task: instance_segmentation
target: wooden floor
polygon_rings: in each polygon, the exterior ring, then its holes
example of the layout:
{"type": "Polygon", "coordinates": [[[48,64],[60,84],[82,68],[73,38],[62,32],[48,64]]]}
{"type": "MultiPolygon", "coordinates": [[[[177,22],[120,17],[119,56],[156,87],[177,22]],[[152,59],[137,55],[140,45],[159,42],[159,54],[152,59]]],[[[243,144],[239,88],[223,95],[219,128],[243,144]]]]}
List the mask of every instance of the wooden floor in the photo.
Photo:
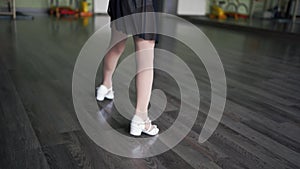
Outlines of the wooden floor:
{"type": "MultiPolygon", "coordinates": [[[[134,159],[121,157],[110,153],[95,144],[82,130],[75,113],[72,101],[72,75],[75,62],[79,52],[84,43],[95,30],[109,19],[104,16],[99,16],[87,26],[83,26],[83,20],[73,21],[51,19],[46,17],[36,19],[32,21],[0,21],[0,147],[0,169],[82,169],[135,169],[154,168],[165,169],[214,168],[237,169],[246,168],[257,169],[261,168],[270,169],[295,169],[300,168],[300,46],[299,39],[288,39],[284,36],[272,37],[267,34],[262,34],[234,31],[205,26],[199,26],[210,39],[219,53],[226,72],[228,87],[228,96],[225,111],[220,124],[210,139],[203,144],[199,144],[197,140],[207,114],[210,101],[210,86],[205,69],[200,61],[195,59],[195,55],[185,45],[163,36],[158,46],[172,51],[182,58],[192,69],[198,82],[201,95],[200,109],[196,123],[190,133],[174,148],[158,156],[142,159],[134,159]]],[[[178,86],[174,85],[173,79],[165,73],[156,70],[154,87],[164,90],[168,99],[167,109],[156,122],[163,129],[168,128],[175,119],[179,108],[178,86]]],[[[115,128],[123,128],[128,125],[128,121],[111,117],[111,125],[115,128]]],[[[131,53],[133,49],[132,41],[129,41],[125,54],[131,53]]],[[[112,102],[107,101],[98,104],[100,108],[107,108],[112,102]]],[[[117,113],[114,108],[109,110],[117,113]]],[[[100,77],[96,81],[100,83],[100,77]]]]}

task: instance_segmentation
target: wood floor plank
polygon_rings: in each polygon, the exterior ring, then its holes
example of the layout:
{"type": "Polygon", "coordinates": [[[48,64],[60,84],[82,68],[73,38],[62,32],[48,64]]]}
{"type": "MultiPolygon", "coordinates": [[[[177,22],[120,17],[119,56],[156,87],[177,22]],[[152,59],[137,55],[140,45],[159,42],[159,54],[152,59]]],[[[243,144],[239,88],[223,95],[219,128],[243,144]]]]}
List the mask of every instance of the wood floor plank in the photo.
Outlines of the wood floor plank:
{"type": "Polygon", "coordinates": [[[40,169],[51,169],[51,167],[49,167],[48,163],[41,148],[36,148],[38,149],[33,149],[13,150],[5,150],[1,149],[0,152],[0,157],[1,155],[0,162],[0,168],[7,169],[29,168],[40,169]]]}
{"type": "Polygon", "coordinates": [[[126,169],[133,168],[156,168],[163,169],[175,167],[180,168],[182,167],[187,168],[193,168],[185,162],[176,158],[176,154],[175,157],[173,152],[168,152],[158,157],[151,157],[143,159],[126,158],[114,155],[106,151],[93,143],[87,136],[87,135],[80,131],[77,132],[65,133],[64,132],[63,137],[67,141],[63,144],[52,146],[43,147],[43,151],[44,151],[47,157],[48,162],[51,168],[89,168],[122,168],[126,169]],[[164,160],[172,156],[177,160],[176,163],[169,162],[164,160]]]}
{"type": "MultiPolygon", "coordinates": [[[[278,123],[275,121],[264,116],[263,116],[261,112],[254,112],[251,110],[237,104],[229,100],[227,100],[227,106],[224,113],[229,116],[233,119],[237,119],[238,121],[242,121],[244,124],[244,121],[254,121],[254,122],[264,126],[265,128],[271,132],[273,131],[275,133],[280,134],[290,139],[294,142],[299,143],[300,137],[299,139],[299,135],[295,134],[300,132],[300,128],[297,126],[290,123],[278,123]]],[[[251,122],[247,123],[252,125],[251,122]]]]}
{"type": "MultiPolygon", "coordinates": [[[[16,90],[14,85],[11,80],[7,70],[2,66],[0,69],[0,77],[1,81],[0,86],[0,96],[1,100],[0,105],[0,142],[1,146],[0,153],[0,168],[35,168],[48,169],[49,167],[44,155],[41,149],[39,141],[36,136],[26,112],[16,90]]],[[[2,63],[1,60],[0,58],[0,63],[2,63]]]]}
{"type": "Polygon", "coordinates": [[[0,104],[1,112],[1,136],[2,134],[1,140],[3,140],[6,148],[14,150],[22,150],[25,148],[34,149],[39,147],[39,143],[32,128],[30,121],[26,113],[22,104],[21,100],[20,100],[8,73],[2,67],[0,70],[0,78],[2,81],[0,84],[0,94],[1,100],[0,104]]]}
{"type": "MultiPolygon", "coordinates": [[[[298,148],[295,151],[277,142],[263,134],[259,132],[255,131],[246,125],[242,124],[239,119],[239,117],[237,121],[236,118],[230,118],[233,116],[227,116],[228,113],[225,112],[224,116],[222,117],[221,124],[229,128],[235,132],[238,133],[243,136],[267,149],[275,154],[281,156],[281,158],[291,162],[292,163],[296,166],[298,165],[296,159],[298,158],[299,154],[298,152],[297,154],[298,148]],[[287,156],[291,153],[295,153],[294,154],[293,156],[287,156]],[[275,148],[271,148],[272,146],[276,146],[276,150],[275,148]],[[268,141],[270,141],[273,143],[268,143],[268,141]],[[283,153],[287,153],[284,156],[283,153]],[[287,159],[287,158],[291,158],[292,159],[287,159]],[[276,152],[272,152],[274,151],[276,151],[276,152]],[[282,148],[284,149],[279,149],[282,148]]],[[[210,104],[206,103],[206,107],[210,104]]],[[[218,133],[218,130],[214,131],[218,133]]],[[[238,141],[237,144],[241,144],[238,141]]],[[[296,146],[299,147],[299,144],[296,146]]],[[[246,151],[250,151],[248,150],[246,149],[246,151]]],[[[201,107],[200,110],[202,109],[201,107]]],[[[292,164],[287,164],[290,165],[292,164]]]]}

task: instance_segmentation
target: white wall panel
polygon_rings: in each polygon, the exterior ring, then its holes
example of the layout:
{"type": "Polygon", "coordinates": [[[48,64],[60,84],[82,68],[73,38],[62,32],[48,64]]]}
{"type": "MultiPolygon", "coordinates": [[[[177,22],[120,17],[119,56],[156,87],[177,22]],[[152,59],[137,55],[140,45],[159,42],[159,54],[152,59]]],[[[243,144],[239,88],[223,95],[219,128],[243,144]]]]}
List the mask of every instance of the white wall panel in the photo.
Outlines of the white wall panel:
{"type": "Polygon", "coordinates": [[[97,13],[107,13],[108,4],[109,0],[94,0],[94,12],[97,13]]]}
{"type": "Polygon", "coordinates": [[[180,15],[204,15],[206,14],[207,0],[178,0],[178,8],[177,13],[180,15]]]}

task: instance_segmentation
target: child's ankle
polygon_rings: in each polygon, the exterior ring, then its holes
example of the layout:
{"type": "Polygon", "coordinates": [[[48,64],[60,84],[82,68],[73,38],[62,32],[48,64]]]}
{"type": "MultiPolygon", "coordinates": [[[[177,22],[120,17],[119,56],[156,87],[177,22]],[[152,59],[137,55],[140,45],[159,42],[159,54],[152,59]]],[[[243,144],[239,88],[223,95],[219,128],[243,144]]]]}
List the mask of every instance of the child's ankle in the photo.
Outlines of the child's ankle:
{"type": "Polygon", "coordinates": [[[148,118],[148,114],[143,112],[144,113],[140,112],[136,112],[135,115],[139,117],[144,121],[146,121],[148,118]]]}

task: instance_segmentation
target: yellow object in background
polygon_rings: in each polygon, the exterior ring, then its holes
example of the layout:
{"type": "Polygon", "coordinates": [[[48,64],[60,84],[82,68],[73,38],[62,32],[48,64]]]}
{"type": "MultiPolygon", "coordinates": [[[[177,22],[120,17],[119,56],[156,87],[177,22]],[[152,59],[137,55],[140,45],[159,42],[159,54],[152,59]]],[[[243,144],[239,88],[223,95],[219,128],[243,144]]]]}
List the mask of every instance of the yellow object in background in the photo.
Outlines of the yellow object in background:
{"type": "Polygon", "coordinates": [[[224,10],[220,7],[216,5],[212,5],[211,8],[211,13],[210,16],[209,14],[210,18],[214,19],[212,18],[225,19],[228,17],[225,15],[225,14],[224,10]]]}
{"type": "MultiPolygon", "coordinates": [[[[80,15],[82,17],[89,17],[93,15],[93,13],[91,12],[89,12],[89,6],[91,4],[86,1],[88,0],[82,0],[81,4],[81,8],[80,15]]],[[[88,24],[88,21],[85,20],[84,23],[87,24],[88,24]]]]}
{"type": "Polygon", "coordinates": [[[213,5],[212,8],[212,14],[217,15],[217,16],[224,15],[225,14],[222,8],[219,7],[215,5],[213,5]]]}
{"type": "Polygon", "coordinates": [[[85,0],[83,0],[81,4],[82,8],[82,12],[88,12],[89,10],[89,5],[87,1],[85,0]]]}

